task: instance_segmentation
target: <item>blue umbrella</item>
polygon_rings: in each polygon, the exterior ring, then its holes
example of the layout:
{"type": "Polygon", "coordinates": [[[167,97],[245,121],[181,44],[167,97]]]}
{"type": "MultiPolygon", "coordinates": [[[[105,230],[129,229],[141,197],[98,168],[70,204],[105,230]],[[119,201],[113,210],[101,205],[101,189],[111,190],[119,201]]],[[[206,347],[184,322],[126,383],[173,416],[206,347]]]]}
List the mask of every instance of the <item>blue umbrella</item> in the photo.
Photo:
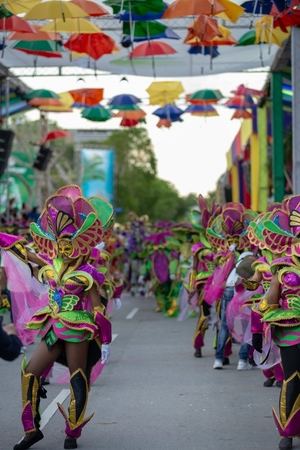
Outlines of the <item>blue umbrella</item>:
{"type": "Polygon", "coordinates": [[[209,113],[214,112],[216,111],[214,107],[211,105],[202,105],[196,104],[198,105],[190,105],[186,108],[185,113],[199,113],[197,112],[204,113],[209,113]]]}
{"type": "Polygon", "coordinates": [[[218,46],[191,46],[188,51],[188,53],[193,55],[198,54],[202,54],[205,56],[211,56],[212,60],[213,59],[219,56],[220,54],[218,50],[218,46]]]}
{"type": "Polygon", "coordinates": [[[134,13],[130,14],[130,12],[126,11],[117,15],[117,18],[121,21],[143,21],[156,20],[162,18],[163,15],[165,10],[166,10],[168,6],[169,5],[164,2],[165,8],[163,11],[159,12],[151,12],[151,11],[144,15],[139,15],[134,13]]]}
{"type": "Polygon", "coordinates": [[[141,102],[141,100],[135,96],[130,94],[123,94],[115,96],[109,101],[108,105],[111,106],[116,107],[121,106],[131,106],[141,102]]]}
{"type": "Polygon", "coordinates": [[[269,14],[272,8],[273,4],[274,3],[270,0],[250,0],[241,4],[241,5],[245,10],[245,12],[255,14],[269,14]]]}
{"type": "Polygon", "coordinates": [[[180,116],[185,112],[183,110],[179,108],[174,104],[169,104],[157,109],[152,113],[157,116],[161,119],[165,119],[170,120],[173,122],[178,121],[182,121],[182,120],[180,116]]]}

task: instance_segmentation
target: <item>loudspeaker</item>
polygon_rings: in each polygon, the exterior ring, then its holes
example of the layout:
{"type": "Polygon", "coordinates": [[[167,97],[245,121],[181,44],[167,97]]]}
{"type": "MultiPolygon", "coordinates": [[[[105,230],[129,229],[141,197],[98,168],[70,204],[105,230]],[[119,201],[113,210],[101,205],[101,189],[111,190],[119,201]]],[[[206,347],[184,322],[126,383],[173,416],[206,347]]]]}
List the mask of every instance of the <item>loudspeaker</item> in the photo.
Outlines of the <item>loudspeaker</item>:
{"type": "Polygon", "coordinates": [[[45,171],[51,159],[53,153],[51,149],[42,145],[40,148],[35,161],[33,165],[34,168],[40,171],[45,171]]]}
{"type": "Polygon", "coordinates": [[[0,129],[0,175],[1,177],[4,173],[7,167],[10,154],[11,154],[14,136],[14,132],[11,130],[4,130],[0,129]]]}

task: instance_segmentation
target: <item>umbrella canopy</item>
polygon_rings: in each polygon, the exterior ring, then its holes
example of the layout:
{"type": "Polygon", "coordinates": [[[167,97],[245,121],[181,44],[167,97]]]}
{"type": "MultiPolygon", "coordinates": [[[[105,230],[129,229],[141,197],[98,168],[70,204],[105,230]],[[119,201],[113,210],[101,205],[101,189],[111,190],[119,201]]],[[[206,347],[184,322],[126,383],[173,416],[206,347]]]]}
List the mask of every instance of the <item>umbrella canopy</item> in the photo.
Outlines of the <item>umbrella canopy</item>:
{"type": "Polygon", "coordinates": [[[163,0],[105,0],[104,3],[109,6],[113,9],[114,14],[118,14],[125,11],[131,14],[136,14],[140,16],[153,13],[158,14],[162,14],[165,9],[165,5],[163,0]]]}
{"type": "Polygon", "coordinates": [[[274,3],[270,0],[249,0],[240,5],[244,8],[245,12],[253,14],[270,14],[273,4],[274,3]]]}
{"type": "Polygon", "coordinates": [[[149,95],[149,99],[150,105],[160,105],[162,106],[166,104],[173,103],[184,91],[182,83],[178,81],[156,81],[151,83],[149,87],[146,90],[149,95]]]}
{"type": "Polygon", "coordinates": [[[68,91],[74,99],[74,103],[76,103],[82,105],[91,106],[96,105],[102,100],[103,100],[104,91],[103,89],[93,88],[85,88],[87,89],[82,89],[72,90],[68,91]]]}
{"type": "Polygon", "coordinates": [[[103,122],[108,120],[112,117],[110,111],[101,105],[97,105],[97,106],[86,108],[81,112],[81,116],[86,119],[92,121],[99,122],[103,122]]]}
{"type": "Polygon", "coordinates": [[[124,118],[123,118],[120,123],[121,128],[122,127],[126,127],[129,128],[137,126],[140,122],[139,120],[124,118]]]}
{"type": "Polygon", "coordinates": [[[114,117],[120,117],[124,119],[137,120],[139,121],[140,120],[145,118],[146,116],[146,112],[139,108],[135,109],[137,110],[123,110],[125,111],[119,110],[115,115],[114,113],[114,117]]]}
{"type": "Polygon", "coordinates": [[[20,14],[26,12],[32,8],[33,6],[39,2],[39,0],[0,0],[0,6],[5,6],[11,13],[16,14],[20,14]]]}
{"type": "Polygon", "coordinates": [[[85,19],[81,18],[75,19],[68,18],[64,20],[63,19],[59,19],[50,22],[42,27],[41,28],[42,31],[53,32],[61,32],[75,34],[75,33],[79,34],[86,33],[101,33],[101,29],[96,26],[96,25],[85,19]]]}
{"type": "Polygon", "coordinates": [[[299,5],[294,5],[296,6],[292,6],[277,14],[275,14],[274,21],[274,27],[280,27],[281,30],[285,32],[287,31],[288,27],[296,26],[300,26],[300,9],[299,5]]]}
{"type": "Polygon", "coordinates": [[[60,50],[60,46],[54,41],[40,40],[42,41],[20,41],[16,42],[13,46],[13,48],[20,50],[40,51],[45,52],[56,52],[60,50]]]}
{"type": "Polygon", "coordinates": [[[223,98],[222,92],[218,90],[208,89],[202,89],[204,90],[199,90],[187,96],[187,101],[193,104],[205,104],[216,103],[223,98]]]}
{"type": "Polygon", "coordinates": [[[156,109],[153,113],[153,115],[155,115],[162,119],[167,119],[173,121],[177,121],[181,120],[180,117],[184,112],[183,110],[179,108],[174,104],[168,104],[158,109],[156,109]]]}
{"type": "Polygon", "coordinates": [[[72,35],[69,39],[63,46],[74,52],[89,54],[88,55],[95,60],[106,54],[110,54],[118,50],[116,43],[112,38],[104,33],[94,33],[90,34],[78,34],[72,35]]]}
{"type": "Polygon", "coordinates": [[[239,109],[241,110],[236,110],[233,115],[232,114],[231,120],[234,119],[248,119],[252,118],[252,113],[250,112],[245,109],[239,109]]]}
{"type": "Polygon", "coordinates": [[[145,40],[159,39],[163,38],[168,39],[181,39],[173,30],[169,28],[165,25],[157,21],[142,21],[140,22],[136,22],[132,27],[130,22],[123,22],[123,34],[129,38],[133,37],[134,42],[137,42],[145,40]]]}
{"type": "Polygon", "coordinates": [[[31,106],[35,107],[46,106],[62,106],[62,105],[59,99],[51,98],[34,98],[28,102],[31,106]]]}
{"type": "Polygon", "coordinates": [[[139,58],[155,56],[168,55],[175,54],[176,50],[168,44],[161,41],[150,41],[137,45],[134,49],[130,54],[131,59],[132,58],[139,58]]]}
{"type": "Polygon", "coordinates": [[[176,0],[171,3],[164,13],[163,16],[164,19],[179,18],[187,16],[198,16],[202,14],[207,15],[215,15],[225,11],[225,7],[217,0],[176,0]]]}
{"type": "Polygon", "coordinates": [[[170,128],[172,125],[172,121],[167,119],[160,119],[157,124],[156,126],[159,128],[170,128]]]}
{"type": "Polygon", "coordinates": [[[274,18],[271,16],[264,16],[258,20],[255,25],[256,35],[256,39],[255,44],[263,43],[274,44],[280,46],[282,45],[284,41],[288,38],[290,34],[289,30],[285,32],[278,28],[274,29],[274,18]]]}
{"type": "Polygon", "coordinates": [[[218,16],[224,20],[228,20],[235,23],[241,17],[244,12],[245,11],[243,7],[229,0],[219,0],[219,1],[224,8],[226,10],[218,15],[218,16]]]}
{"type": "Polygon", "coordinates": [[[133,106],[135,107],[137,103],[141,103],[141,100],[135,96],[130,94],[122,94],[120,95],[114,96],[108,103],[111,108],[116,109],[122,109],[122,107],[128,107],[133,106]]]}
{"type": "Polygon", "coordinates": [[[21,40],[32,41],[55,40],[60,40],[60,36],[58,33],[46,32],[40,30],[40,27],[31,25],[34,30],[34,32],[33,33],[13,32],[8,36],[8,40],[23,41],[21,40]]]}
{"type": "Polygon", "coordinates": [[[32,26],[25,20],[17,16],[11,16],[9,17],[0,19],[0,32],[3,31],[16,31],[26,33],[34,33],[34,30],[32,26]]]}
{"type": "Polygon", "coordinates": [[[184,42],[189,44],[193,43],[190,41],[193,40],[198,39],[200,43],[203,41],[211,41],[214,37],[219,36],[221,37],[222,35],[219,29],[217,20],[213,18],[210,18],[205,15],[200,15],[193,23],[188,29],[188,32],[184,42]]]}
{"type": "Polygon", "coordinates": [[[80,18],[87,17],[89,14],[77,5],[71,1],[66,2],[59,0],[52,0],[41,3],[40,2],[31,8],[25,16],[26,19],[31,20],[61,19],[64,20],[68,18],[80,18]]]}
{"type": "Polygon", "coordinates": [[[202,105],[197,104],[195,105],[190,105],[186,108],[185,113],[190,113],[195,116],[201,116],[208,117],[219,116],[219,115],[216,109],[210,104],[206,104],[202,105]]]}
{"type": "Polygon", "coordinates": [[[109,13],[104,7],[93,1],[89,0],[72,0],[72,3],[76,4],[78,6],[88,14],[89,16],[94,17],[98,17],[108,15],[109,13]]]}
{"type": "Polygon", "coordinates": [[[253,108],[255,105],[253,98],[249,95],[235,95],[235,96],[231,98],[225,102],[225,106],[226,106],[233,109],[244,109],[253,108]]]}
{"type": "Polygon", "coordinates": [[[68,131],[64,130],[53,130],[49,132],[42,138],[42,144],[50,141],[64,138],[72,136],[70,135],[72,134],[68,131]]]}
{"type": "Polygon", "coordinates": [[[241,36],[237,43],[237,46],[243,46],[254,45],[256,42],[256,33],[255,29],[251,29],[241,36]]]}
{"type": "Polygon", "coordinates": [[[36,98],[40,98],[57,99],[59,98],[58,94],[57,94],[53,91],[45,89],[36,89],[38,90],[33,90],[31,91],[27,94],[26,95],[27,100],[30,100],[36,98]]]}

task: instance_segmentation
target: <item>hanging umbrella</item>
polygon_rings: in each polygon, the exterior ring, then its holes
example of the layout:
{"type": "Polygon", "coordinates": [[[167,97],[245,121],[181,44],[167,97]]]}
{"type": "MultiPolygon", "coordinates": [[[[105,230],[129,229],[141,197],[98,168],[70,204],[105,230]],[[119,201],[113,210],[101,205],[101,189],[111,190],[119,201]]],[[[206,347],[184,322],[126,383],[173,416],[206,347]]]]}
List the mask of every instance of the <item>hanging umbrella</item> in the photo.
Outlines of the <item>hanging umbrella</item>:
{"type": "Polygon", "coordinates": [[[229,108],[236,109],[246,109],[253,108],[255,105],[253,98],[249,95],[235,95],[235,96],[226,101],[224,105],[229,108]]]}
{"type": "Polygon", "coordinates": [[[213,38],[210,42],[204,42],[204,45],[215,45],[219,46],[228,45],[236,45],[237,41],[236,40],[232,35],[230,29],[227,28],[221,25],[219,27],[220,36],[217,36],[213,38]]]}
{"type": "Polygon", "coordinates": [[[200,44],[201,45],[193,45],[189,48],[188,53],[192,55],[201,54],[202,54],[205,56],[210,56],[211,59],[213,59],[219,56],[220,54],[218,50],[218,47],[214,45],[204,46],[200,44]]]}
{"type": "Polygon", "coordinates": [[[32,41],[53,40],[58,40],[62,37],[57,33],[52,33],[45,32],[40,30],[40,27],[31,25],[34,30],[34,32],[33,33],[13,32],[8,36],[8,40],[20,41],[24,40],[28,41],[32,41]]]}
{"type": "Polygon", "coordinates": [[[240,110],[236,110],[231,118],[231,120],[234,119],[248,119],[252,118],[252,113],[244,109],[238,109],[240,110]]]}
{"type": "Polygon", "coordinates": [[[243,46],[254,45],[256,42],[256,33],[255,29],[251,29],[241,36],[237,43],[237,46],[243,46]]]}
{"type": "Polygon", "coordinates": [[[27,50],[37,52],[35,51],[50,52],[56,52],[60,50],[60,46],[58,46],[57,42],[53,41],[42,40],[40,41],[19,41],[14,44],[12,48],[20,50],[27,50]]]}
{"type": "Polygon", "coordinates": [[[28,102],[32,107],[49,106],[62,106],[61,101],[60,103],[59,99],[51,98],[34,98],[28,102]]]}
{"type": "Polygon", "coordinates": [[[121,109],[122,107],[135,106],[137,103],[141,103],[141,100],[135,96],[130,94],[123,94],[115,96],[108,102],[108,105],[112,108],[117,109],[121,109]]]}
{"type": "Polygon", "coordinates": [[[74,99],[74,103],[77,104],[87,106],[91,106],[96,105],[102,100],[103,100],[104,91],[103,89],[95,88],[82,88],[84,89],[80,89],[72,90],[68,91],[74,99]]]}
{"type": "Polygon", "coordinates": [[[175,54],[176,50],[168,44],[160,41],[150,41],[137,45],[134,49],[130,54],[131,59],[132,58],[141,58],[145,57],[158,56],[175,54]]]}
{"type": "Polygon", "coordinates": [[[186,108],[185,113],[189,113],[194,116],[199,116],[210,117],[219,116],[219,115],[216,109],[210,104],[205,104],[201,105],[199,104],[193,105],[194,104],[190,105],[186,108]]]}
{"type": "Polygon", "coordinates": [[[61,139],[72,136],[70,135],[72,134],[68,131],[64,130],[53,130],[49,132],[42,138],[42,140],[41,144],[43,144],[47,142],[59,139],[61,139]]]}
{"type": "Polygon", "coordinates": [[[42,3],[40,2],[31,8],[25,16],[26,20],[39,20],[56,19],[60,19],[64,20],[68,18],[80,18],[87,17],[89,14],[77,5],[71,1],[66,2],[59,0],[51,0],[42,3]]]}
{"type": "Polygon", "coordinates": [[[144,21],[136,22],[133,27],[130,22],[123,22],[123,35],[128,39],[134,38],[133,39],[134,42],[139,42],[144,40],[163,39],[181,39],[172,29],[161,23],[157,21],[144,21]]]}
{"type": "Polygon", "coordinates": [[[41,28],[42,31],[53,32],[58,32],[75,34],[75,33],[79,34],[86,33],[101,33],[101,29],[94,24],[88,20],[81,18],[75,19],[68,18],[64,20],[63,19],[59,19],[50,22],[42,27],[41,28]]]}
{"type": "Polygon", "coordinates": [[[238,95],[247,95],[259,97],[262,96],[263,92],[263,91],[250,88],[246,87],[244,84],[240,84],[235,90],[231,91],[233,94],[238,95]]]}
{"type": "Polygon", "coordinates": [[[146,112],[139,108],[135,109],[137,110],[123,110],[125,111],[119,110],[116,114],[115,112],[114,117],[119,117],[124,119],[137,120],[139,121],[140,120],[145,118],[146,116],[146,112]]]}
{"type": "Polygon", "coordinates": [[[62,57],[61,53],[53,51],[48,51],[34,50],[30,50],[22,48],[19,48],[15,50],[18,51],[19,51],[29,55],[32,55],[36,57],[56,58],[62,58],[62,57]]]}
{"type": "Polygon", "coordinates": [[[181,116],[184,112],[183,110],[179,108],[174,104],[169,104],[157,109],[153,112],[153,115],[155,115],[162,119],[167,119],[173,121],[182,121],[181,116]]]}
{"type": "Polygon", "coordinates": [[[163,0],[105,0],[104,3],[109,6],[113,9],[114,14],[118,14],[124,12],[128,12],[130,15],[135,14],[141,16],[148,14],[162,14],[165,9],[165,5],[163,0]]]}
{"type": "Polygon", "coordinates": [[[253,14],[270,14],[273,4],[274,3],[270,0],[248,0],[240,5],[244,8],[245,12],[253,14]]]}
{"type": "Polygon", "coordinates": [[[0,4],[1,6],[5,6],[11,13],[16,14],[20,14],[26,12],[32,8],[35,4],[39,3],[40,0],[0,0],[0,4]]]}
{"type": "Polygon", "coordinates": [[[220,13],[218,16],[224,20],[228,20],[235,23],[243,15],[244,11],[245,11],[243,7],[229,0],[219,0],[219,1],[224,8],[224,12],[220,13]]]}
{"type": "Polygon", "coordinates": [[[172,125],[172,121],[167,119],[160,119],[157,124],[156,126],[159,128],[170,128],[172,125]]]}
{"type": "Polygon", "coordinates": [[[93,1],[89,0],[72,0],[72,3],[76,4],[78,6],[88,14],[89,16],[94,17],[98,17],[102,16],[109,15],[109,13],[104,7],[93,1]]]}
{"type": "Polygon", "coordinates": [[[278,28],[274,29],[274,18],[271,16],[264,16],[255,23],[256,39],[255,43],[257,44],[264,43],[273,44],[281,46],[285,40],[289,37],[290,33],[289,31],[285,32],[278,28]]]}
{"type": "Polygon", "coordinates": [[[202,89],[204,90],[199,90],[187,96],[187,100],[188,102],[196,105],[199,104],[201,105],[206,104],[216,103],[220,101],[220,100],[224,98],[220,90],[206,89],[202,89]]]}
{"type": "Polygon", "coordinates": [[[73,110],[71,106],[73,105],[74,101],[73,97],[67,92],[63,92],[58,94],[58,98],[61,104],[61,106],[43,106],[39,109],[47,112],[72,112],[73,110]]]}
{"type": "Polygon", "coordinates": [[[219,29],[217,20],[213,18],[208,17],[204,15],[200,15],[193,23],[189,28],[188,26],[188,32],[186,37],[183,43],[191,43],[191,40],[199,39],[196,42],[202,43],[202,41],[211,41],[214,37],[219,36],[221,37],[222,35],[219,29]]]}
{"type": "Polygon", "coordinates": [[[149,99],[150,105],[160,105],[162,106],[166,104],[172,103],[179,98],[179,97],[184,91],[183,84],[179,81],[156,81],[151,83],[149,87],[146,90],[149,95],[149,99]]]}
{"type": "Polygon", "coordinates": [[[123,118],[120,123],[120,126],[123,127],[127,127],[129,128],[134,127],[140,124],[141,123],[145,123],[147,122],[143,119],[138,120],[123,118]]]}
{"type": "Polygon", "coordinates": [[[283,32],[287,32],[288,28],[288,27],[299,26],[300,26],[300,9],[299,5],[295,5],[288,8],[283,11],[276,14],[275,13],[274,22],[274,27],[280,27],[280,28],[283,32]]]}
{"type": "Polygon", "coordinates": [[[25,20],[19,17],[14,15],[9,17],[0,19],[0,32],[3,31],[16,31],[26,33],[34,33],[34,30],[32,26],[25,20]]]}
{"type": "Polygon", "coordinates": [[[166,19],[179,18],[187,16],[212,15],[217,15],[225,10],[224,6],[217,0],[176,0],[171,3],[163,14],[163,18],[166,19]]]}
{"type": "Polygon", "coordinates": [[[103,122],[108,120],[112,117],[110,111],[101,105],[97,105],[92,107],[86,108],[81,112],[81,116],[86,119],[92,121],[99,122],[103,122]]]}
{"type": "Polygon", "coordinates": [[[116,43],[112,38],[104,33],[94,33],[90,34],[77,34],[70,36],[69,40],[63,46],[70,50],[75,52],[88,54],[89,56],[95,60],[106,54],[110,54],[118,50],[116,43]]]}
{"type": "Polygon", "coordinates": [[[36,98],[54,99],[58,99],[59,98],[58,94],[57,94],[53,91],[45,89],[39,89],[35,90],[31,90],[27,95],[26,93],[26,99],[29,100],[36,98]]]}

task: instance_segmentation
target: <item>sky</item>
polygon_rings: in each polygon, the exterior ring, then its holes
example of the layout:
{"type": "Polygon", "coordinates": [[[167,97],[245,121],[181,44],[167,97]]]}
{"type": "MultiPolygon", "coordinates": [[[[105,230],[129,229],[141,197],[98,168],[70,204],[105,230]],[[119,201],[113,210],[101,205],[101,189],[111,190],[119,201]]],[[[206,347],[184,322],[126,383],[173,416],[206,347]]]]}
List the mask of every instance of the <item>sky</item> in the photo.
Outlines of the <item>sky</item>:
{"type": "MultiPolygon", "coordinates": [[[[127,76],[128,81],[121,81],[121,75],[105,75],[103,76],[73,77],[29,77],[23,78],[24,82],[34,89],[45,88],[58,92],[74,89],[88,87],[104,88],[104,98],[108,99],[115,95],[123,93],[130,93],[142,98],[143,102],[141,106],[149,113],[146,127],[152,141],[158,164],[158,176],[173,183],[181,195],[186,195],[192,192],[205,195],[210,191],[214,190],[219,176],[226,171],[226,154],[239,129],[241,122],[237,120],[230,120],[233,112],[222,106],[218,107],[219,117],[205,118],[193,117],[187,114],[183,116],[184,122],[175,124],[169,129],[160,129],[156,127],[157,118],[151,114],[155,108],[148,106],[146,89],[154,78],[127,76]]],[[[266,79],[267,73],[245,72],[186,78],[178,78],[183,84],[186,94],[204,88],[220,89],[225,97],[230,96],[231,91],[242,83],[249,87],[259,89],[263,87],[266,79]]],[[[119,119],[113,119],[103,124],[89,121],[80,117],[80,113],[78,110],[72,113],[49,114],[49,120],[55,120],[63,129],[102,129],[113,128],[118,129],[119,119]]],[[[27,114],[32,120],[38,117],[38,112],[34,111],[27,114]]],[[[184,106],[183,97],[178,102],[178,106],[184,106]]]]}

